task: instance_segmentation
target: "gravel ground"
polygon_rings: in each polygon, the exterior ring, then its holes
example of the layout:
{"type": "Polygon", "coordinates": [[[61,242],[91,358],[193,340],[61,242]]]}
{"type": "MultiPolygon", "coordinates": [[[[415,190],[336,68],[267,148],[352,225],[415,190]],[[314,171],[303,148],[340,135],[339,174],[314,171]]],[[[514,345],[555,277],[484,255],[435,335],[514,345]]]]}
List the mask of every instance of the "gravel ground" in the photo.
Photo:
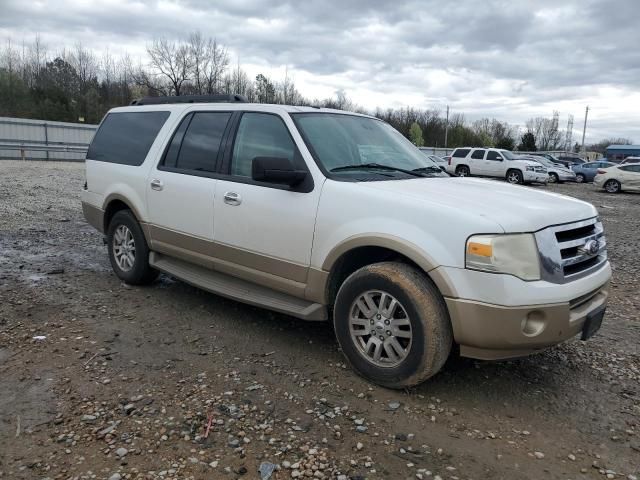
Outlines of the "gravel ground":
{"type": "Polygon", "coordinates": [[[83,164],[0,162],[0,479],[265,479],[314,478],[363,479],[526,479],[640,478],[640,335],[638,277],[640,266],[640,194],[608,195],[587,184],[537,187],[574,196],[595,203],[606,226],[614,275],[610,305],[602,330],[589,342],[572,341],[531,357],[510,362],[484,362],[452,358],[439,375],[417,388],[400,392],[372,386],[347,369],[328,323],[308,323],[220,298],[163,276],[150,288],[124,286],[111,272],[102,236],[83,221],[78,195],[83,182],[83,164]]]}

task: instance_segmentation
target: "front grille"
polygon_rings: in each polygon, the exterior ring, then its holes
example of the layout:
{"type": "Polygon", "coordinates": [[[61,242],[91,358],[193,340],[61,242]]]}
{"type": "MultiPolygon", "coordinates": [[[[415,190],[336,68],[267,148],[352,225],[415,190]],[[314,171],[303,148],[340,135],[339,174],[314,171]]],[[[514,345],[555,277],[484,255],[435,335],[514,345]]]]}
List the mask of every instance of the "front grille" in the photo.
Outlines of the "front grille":
{"type": "Polygon", "coordinates": [[[594,218],[580,222],[549,227],[536,233],[536,240],[538,244],[544,279],[556,283],[565,283],[583,277],[605,265],[607,258],[606,241],[602,225],[598,218],[594,218]]]}

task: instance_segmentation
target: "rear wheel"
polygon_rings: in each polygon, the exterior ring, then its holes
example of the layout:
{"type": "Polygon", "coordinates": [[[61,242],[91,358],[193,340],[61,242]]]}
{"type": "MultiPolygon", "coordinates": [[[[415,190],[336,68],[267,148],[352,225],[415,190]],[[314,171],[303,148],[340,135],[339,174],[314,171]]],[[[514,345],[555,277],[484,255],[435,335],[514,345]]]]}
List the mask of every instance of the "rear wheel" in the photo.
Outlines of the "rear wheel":
{"type": "Polygon", "coordinates": [[[138,285],[150,283],[158,276],[158,272],[149,265],[149,249],[141,228],[131,211],[127,210],[121,210],[116,213],[111,220],[107,232],[107,241],[110,259],[113,270],[119,278],[129,284],[138,285]]]}
{"type": "Polygon", "coordinates": [[[619,193],[621,190],[621,185],[619,181],[612,179],[606,181],[603,187],[609,193],[619,193]]]}
{"type": "Polygon", "coordinates": [[[468,166],[464,165],[459,165],[456,169],[456,175],[460,177],[465,177],[470,176],[470,170],[468,166]]]}
{"type": "Polygon", "coordinates": [[[513,184],[522,184],[523,182],[523,178],[522,173],[518,170],[512,169],[507,172],[506,179],[508,183],[513,184]]]}
{"type": "Polygon", "coordinates": [[[586,179],[583,173],[580,173],[576,174],[576,182],[579,183],[583,183],[587,180],[586,179]]]}
{"type": "Polygon", "coordinates": [[[338,341],[347,359],[357,373],[374,383],[390,388],[403,388],[419,384],[437,373],[445,362],[450,352],[452,344],[452,332],[444,300],[435,286],[423,273],[412,267],[402,263],[386,262],[363,267],[347,278],[338,291],[334,311],[334,325],[338,341]]]}
{"type": "Polygon", "coordinates": [[[549,183],[559,183],[559,178],[557,174],[552,172],[548,174],[549,179],[549,183]]]}

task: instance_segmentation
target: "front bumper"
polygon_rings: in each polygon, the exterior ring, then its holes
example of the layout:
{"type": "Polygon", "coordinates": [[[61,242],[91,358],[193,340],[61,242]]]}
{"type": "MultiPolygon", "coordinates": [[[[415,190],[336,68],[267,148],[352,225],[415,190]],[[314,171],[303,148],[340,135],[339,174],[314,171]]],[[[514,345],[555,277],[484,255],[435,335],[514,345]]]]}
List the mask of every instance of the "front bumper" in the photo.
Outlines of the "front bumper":
{"type": "Polygon", "coordinates": [[[523,179],[525,182],[544,183],[548,183],[548,175],[549,174],[545,173],[526,171],[523,174],[523,179]]]}
{"type": "Polygon", "coordinates": [[[504,359],[525,356],[565,341],[581,333],[588,316],[606,305],[608,294],[608,283],[595,291],[562,304],[537,305],[510,307],[458,299],[446,299],[447,304],[452,321],[455,339],[460,346],[460,352],[462,356],[486,360],[504,359]]]}
{"type": "Polygon", "coordinates": [[[513,358],[531,354],[567,340],[582,332],[587,317],[592,313],[606,306],[609,293],[610,266],[607,262],[603,267],[589,275],[565,284],[557,284],[545,281],[526,282],[510,275],[494,274],[450,267],[439,267],[429,273],[445,298],[451,321],[455,342],[460,345],[461,356],[487,360],[513,358]]]}
{"type": "Polygon", "coordinates": [[[572,173],[571,174],[567,173],[559,172],[561,173],[558,173],[559,180],[562,182],[576,182],[576,175],[572,173]]]}

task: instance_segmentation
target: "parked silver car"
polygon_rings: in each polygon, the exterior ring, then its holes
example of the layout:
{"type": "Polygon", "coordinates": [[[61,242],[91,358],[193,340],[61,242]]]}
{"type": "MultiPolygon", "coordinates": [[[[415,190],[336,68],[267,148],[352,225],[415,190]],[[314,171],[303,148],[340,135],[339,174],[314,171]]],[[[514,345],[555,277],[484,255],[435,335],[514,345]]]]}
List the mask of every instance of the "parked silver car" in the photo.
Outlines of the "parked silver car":
{"type": "Polygon", "coordinates": [[[524,158],[535,161],[547,167],[549,178],[549,183],[576,182],[576,174],[570,169],[561,164],[555,163],[543,156],[531,155],[520,155],[524,158]]]}

